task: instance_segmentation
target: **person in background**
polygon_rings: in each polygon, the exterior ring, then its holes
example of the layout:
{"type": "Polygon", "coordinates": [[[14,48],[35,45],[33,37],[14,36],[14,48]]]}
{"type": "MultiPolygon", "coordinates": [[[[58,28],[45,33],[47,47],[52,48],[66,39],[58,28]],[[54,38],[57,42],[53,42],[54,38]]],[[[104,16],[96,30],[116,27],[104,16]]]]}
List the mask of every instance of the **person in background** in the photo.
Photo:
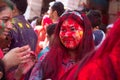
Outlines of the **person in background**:
{"type": "Polygon", "coordinates": [[[43,17],[42,22],[42,27],[41,25],[42,28],[40,34],[38,36],[39,39],[38,40],[36,51],[36,53],[38,53],[47,46],[45,39],[46,39],[46,29],[49,24],[56,23],[58,22],[59,18],[64,12],[65,11],[63,3],[62,3],[58,1],[52,1],[54,2],[50,2],[49,6],[50,4],[48,12],[47,11],[43,17]]]}
{"type": "Polygon", "coordinates": [[[36,32],[37,36],[38,36],[42,28],[41,24],[42,22],[42,17],[40,17],[36,19],[36,24],[35,22],[34,31],[36,32]]]}
{"type": "Polygon", "coordinates": [[[13,30],[10,31],[10,34],[9,34],[12,39],[11,41],[10,48],[11,49],[17,47],[18,47],[28,44],[31,48],[32,51],[35,51],[37,42],[37,36],[35,32],[34,31],[34,30],[28,22],[23,15],[25,13],[27,6],[27,0],[10,0],[14,3],[13,7],[14,5],[13,12],[13,19],[12,17],[13,30]]]}
{"type": "Polygon", "coordinates": [[[52,20],[53,24],[54,23],[58,22],[59,18],[64,12],[65,11],[63,3],[58,1],[54,1],[56,2],[51,2],[50,1],[49,6],[50,4],[48,12],[49,16],[52,20]]]}
{"type": "MultiPolygon", "coordinates": [[[[68,11],[70,12],[65,12],[60,18],[55,30],[53,43],[49,51],[45,57],[44,56],[43,60],[39,60],[37,64],[34,67],[30,76],[29,80],[43,80],[47,79],[56,80],[74,80],[71,78],[72,79],[65,78],[65,76],[69,76],[74,77],[75,74],[69,74],[70,71],[77,67],[79,62],[81,62],[81,60],[93,50],[94,50],[94,45],[92,32],[92,28],[88,18],[87,17],[84,13],[80,13],[79,11],[68,11]]],[[[75,80],[77,80],[76,78],[75,80]]]]}
{"type": "Polygon", "coordinates": [[[47,52],[48,52],[53,43],[54,35],[55,28],[57,25],[58,24],[54,23],[49,25],[48,26],[46,30],[47,36],[48,46],[46,47],[41,51],[40,52],[38,55],[38,59],[47,52]]]}
{"type": "MultiPolygon", "coordinates": [[[[24,13],[24,9],[26,9],[23,7],[27,6],[27,4],[26,6],[24,1],[22,5],[24,4],[25,6],[21,6],[20,1],[22,4],[22,1],[20,0],[15,0],[17,3],[15,4],[12,2],[8,0],[4,0],[7,2],[3,3],[0,3],[4,6],[1,7],[2,13],[1,11],[0,15],[2,18],[3,22],[9,23],[7,22],[9,19],[12,24],[12,30],[10,30],[9,34],[7,33],[3,33],[9,36],[10,37],[10,41],[9,48],[10,50],[14,48],[21,47],[27,45],[29,46],[28,51],[35,51],[36,44],[37,40],[37,36],[33,29],[25,19],[23,15],[22,14],[24,13]],[[17,4],[18,2],[20,4],[17,4]],[[14,17],[14,18],[11,17],[15,16],[14,17]]],[[[29,65],[25,67],[24,65],[25,69],[23,70],[27,70],[28,67],[29,69],[32,64],[33,64],[30,60],[30,64],[31,64],[29,67],[29,65]]],[[[13,69],[13,67],[11,67],[8,71],[7,74],[8,74],[11,69],[13,69]]],[[[30,52],[29,56],[30,55],[36,56],[32,54],[30,54],[34,52],[30,52]]],[[[14,67],[14,69],[17,68],[18,65],[17,65],[15,66],[14,67]]],[[[15,74],[11,75],[14,76],[14,75],[15,74]]]]}
{"type": "MultiPolygon", "coordinates": [[[[5,0],[0,0],[1,1],[0,4],[0,33],[2,36],[0,37],[1,39],[0,40],[1,44],[0,47],[2,50],[7,47],[8,47],[11,41],[9,40],[11,40],[10,37],[6,36],[9,34],[7,32],[11,30],[12,26],[10,23],[11,17],[12,17],[12,13],[11,9],[14,8],[9,4],[11,4],[8,0],[8,3],[7,4],[3,2],[5,0]],[[7,30],[5,27],[3,26],[7,26],[7,30]],[[5,7],[8,5],[9,5],[9,7],[5,7]],[[6,35],[2,35],[4,33],[6,35]],[[5,32],[4,30],[5,28],[5,32]],[[2,33],[2,34],[1,34],[1,33],[2,33]]],[[[4,52],[3,51],[3,53],[4,53],[4,52]]]]}
{"type": "Polygon", "coordinates": [[[101,28],[99,28],[102,23],[102,18],[101,14],[99,10],[90,10],[86,13],[88,14],[86,14],[90,21],[93,29],[93,32],[94,42],[97,49],[101,44],[105,38],[105,33],[101,30],[99,29],[101,28]]]}
{"type": "Polygon", "coordinates": [[[47,44],[45,40],[46,38],[46,29],[48,26],[49,25],[53,23],[51,19],[49,17],[47,13],[41,18],[39,18],[40,22],[39,20],[40,24],[36,26],[34,30],[35,30],[35,31],[38,35],[38,40],[36,50],[35,52],[38,54],[39,54],[39,52],[47,46],[47,44]]]}
{"type": "Polygon", "coordinates": [[[4,54],[3,53],[1,48],[6,47],[4,46],[8,45],[8,44],[4,42],[9,41],[8,35],[10,30],[12,29],[11,19],[12,17],[12,12],[11,10],[13,9],[12,2],[11,2],[8,0],[0,0],[0,43],[1,41],[0,47],[1,51],[0,49],[0,72],[1,70],[0,75],[1,80],[5,80],[6,79],[5,75],[8,70],[9,69],[14,66],[19,65],[17,64],[22,64],[28,62],[29,62],[31,57],[29,53],[31,53],[30,48],[28,45],[21,47],[17,47],[9,51],[8,53],[4,54]]]}
{"type": "Polygon", "coordinates": [[[36,16],[34,17],[33,18],[28,20],[28,21],[31,25],[34,29],[37,23],[37,19],[40,17],[36,16]]]}
{"type": "Polygon", "coordinates": [[[107,35],[109,31],[113,28],[113,24],[109,24],[106,28],[106,35],[107,35]]]}

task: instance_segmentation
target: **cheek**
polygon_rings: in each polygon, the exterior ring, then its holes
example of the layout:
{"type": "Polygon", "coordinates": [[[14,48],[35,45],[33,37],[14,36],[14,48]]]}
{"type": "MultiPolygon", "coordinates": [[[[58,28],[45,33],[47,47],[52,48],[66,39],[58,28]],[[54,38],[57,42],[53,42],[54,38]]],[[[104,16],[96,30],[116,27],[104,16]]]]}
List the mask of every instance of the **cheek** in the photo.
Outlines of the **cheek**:
{"type": "Polygon", "coordinates": [[[66,48],[75,49],[73,48],[77,47],[80,42],[82,38],[82,37],[79,32],[79,35],[78,32],[70,32],[72,33],[65,35],[67,34],[61,33],[59,35],[60,39],[63,44],[66,48]]]}
{"type": "Polygon", "coordinates": [[[61,42],[63,39],[64,33],[60,32],[59,35],[61,42]]]}
{"type": "Polygon", "coordinates": [[[6,24],[6,27],[10,29],[12,29],[12,25],[13,26],[11,22],[9,20],[6,24]]]}
{"type": "Polygon", "coordinates": [[[83,37],[83,31],[77,31],[72,35],[74,38],[74,40],[73,47],[78,46],[81,41],[83,37]]]}
{"type": "Polygon", "coordinates": [[[3,21],[0,21],[0,34],[2,34],[2,32],[3,32],[5,28],[5,23],[4,25],[3,21]]]}
{"type": "Polygon", "coordinates": [[[75,35],[74,33],[73,35],[76,40],[79,41],[83,38],[83,31],[76,31],[75,35]]]}
{"type": "Polygon", "coordinates": [[[52,11],[50,9],[49,16],[51,19],[52,17],[52,11]]]}

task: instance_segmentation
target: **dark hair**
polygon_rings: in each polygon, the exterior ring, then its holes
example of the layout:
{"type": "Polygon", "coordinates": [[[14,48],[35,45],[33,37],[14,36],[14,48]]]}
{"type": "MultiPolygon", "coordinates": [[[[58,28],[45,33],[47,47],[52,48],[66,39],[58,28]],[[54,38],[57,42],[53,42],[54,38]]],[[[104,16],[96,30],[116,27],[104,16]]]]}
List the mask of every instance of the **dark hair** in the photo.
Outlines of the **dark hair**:
{"type": "Polygon", "coordinates": [[[0,12],[5,9],[6,6],[10,7],[13,11],[14,5],[10,0],[1,0],[1,3],[3,3],[3,5],[0,5],[0,12]]]}
{"type": "Polygon", "coordinates": [[[36,19],[36,25],[41,25],[43,17],[39,17],[37,18],[36,19]]]}
{"type": "Polygon", "coordinates": [[[93,28],[97,27],[95,26],[100,26],[102,23],[102,19],[101,12],[98,10],[92,10],[88,11],[87,15],[90,21],[93,28]]]}
{"type": "Polygon", "coordinates": [[[46,31],[48,35],[49,36],[50,36],[54,33],[55,29],[55,28],[57,25],[57,23],[54,23],[47,26],[47,31],[46,31]]]}
{"type": "Polygon", "coordinates": [[[28,5],[27,0],[11,0],[16,6],[20,13],[20,14],[24,14],[26,10],[27,6],[28,5]]]}
{"type": "Polygon", "coordinates": [[[57,11],[59,17],[60,16],[61,16],[64,11],[65,11],[63,3],[57,1],[57,2],[54,3],[51,7],[53,11],[57,11]]]}
{"type": "Polygon", "coordinates": [[[3,74],[2,78],[0,80],[6,80],[5,74],[6,76],[5,72],[5,68],[4,63],[0,58],[0,72],[4,73],[3,74]]]}

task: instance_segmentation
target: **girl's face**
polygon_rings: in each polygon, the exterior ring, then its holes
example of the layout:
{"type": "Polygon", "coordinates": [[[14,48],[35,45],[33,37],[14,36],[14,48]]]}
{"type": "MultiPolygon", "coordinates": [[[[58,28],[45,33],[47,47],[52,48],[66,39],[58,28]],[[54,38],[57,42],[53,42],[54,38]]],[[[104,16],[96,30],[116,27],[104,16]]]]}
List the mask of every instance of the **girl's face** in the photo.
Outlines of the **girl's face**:
{"type": "Polygon", "coordinates": [[[0,38],[5,38],[8,34],[8,33],[12,28],[11,20],[12,16],[12,11],[9,7],[5,7],[1,12],[0,10],[0,38]]]}
{"type": "Polygon", "coordinates": [[[62,43],[66,48],[71,49],[75,49],[79,44],[83,37],[83,30],[82,26],[79,25],[75,20],[71,19],[68,19],[64,21],[61,26],[59,36],[62,43]]]}

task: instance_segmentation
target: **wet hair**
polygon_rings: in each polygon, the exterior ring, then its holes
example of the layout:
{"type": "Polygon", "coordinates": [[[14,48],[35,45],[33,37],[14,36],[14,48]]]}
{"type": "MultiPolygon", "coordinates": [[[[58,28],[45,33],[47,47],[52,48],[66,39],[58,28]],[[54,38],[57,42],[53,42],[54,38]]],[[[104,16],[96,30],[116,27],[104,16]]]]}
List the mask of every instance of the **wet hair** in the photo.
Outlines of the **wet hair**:
{"type": "Polygon", "coordinates": [[[89,12],[88,10],[87,16],[89,19],[93,28],[97,27],[95,26],[100,26],[102,23],[102,16],[100,11],[98,10],[90,10],[89,12]]]}
{"type": "Polygon", "coordinates": [[[20,14],[24,14],[26,10],[27,6],[28,5],[27,0],[11,0],[16,6],[19,11],[20,14]]]}
{"type": "Polygon", "coordinates": [[[56,1],[58,2],[54,2],[53,6],[52,4],[51,7],[53,11],[57,11],[59,17],[60,16],[61,16],[64,11],[65,11],[64,6],[62,2],[56,1]]]}
{"type": "Polygon", "coordinates": [[[2,78],[0,80],[6,80],[5,73],[5,68],[4,63],[0,58],[0,72],[4,73],[3,74],[2,78]]]}
{"type": "Polygon", "coordinates": [[[48,25],[46,29],[48,31],[46,31],[48,36],[50,36],[54,33],[55,29],[55,28],[57,25],[57,23],[53,23],[53,24],[48,25]]]}

